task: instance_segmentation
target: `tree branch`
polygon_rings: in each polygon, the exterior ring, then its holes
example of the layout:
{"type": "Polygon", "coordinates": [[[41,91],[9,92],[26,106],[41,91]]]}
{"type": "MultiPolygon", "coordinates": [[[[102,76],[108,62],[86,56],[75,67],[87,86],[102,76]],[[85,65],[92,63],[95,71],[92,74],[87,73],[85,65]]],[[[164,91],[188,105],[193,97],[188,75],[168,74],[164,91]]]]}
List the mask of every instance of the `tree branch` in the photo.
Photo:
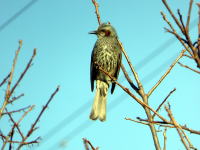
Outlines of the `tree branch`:
{"type": "Polygon", "coordinates": [[[168,75],[175,65],[183,55],[184,54],[186,50],[182,50],[182,51],[178,57],[177,57],[169,68],[165,73],[159,80],[152,88],[151,90],[150,88],[150,90],[147,95],[148,95],[148,98],[153,92],[161,83],[166,77],[168,75]]]}
{"type": "MultiPolygon", "coordinates": [[[[175,88],[171,91],[170,92],[160,105],[158,107],[156,110],[157,113],[162,106],[167,100],[171,95],[174,91],[175,93],[176,88],[175,88]]],[[[152,116],[153,119],[155,116],[155,112],[152,116]]]]}
{"type": "Polygon", "coordinates": [[[15,68],[18,56],[19,53],[22,46],[22,40],[19,41],[19,46],[17,50],[14,58],[13,63],[10,74],[9,80],[7,86],[6,92],[5,95],[5,99],[2,106],[0,110],[0,120],[2,116],[2,112],[3,113],[5,109],[7,104],[8,104],[10,96],[11,96],[10,89],[10,88],[12,81],[15,68]]]}
{"type": "Polygon", "coordinates": [[[179,62],[178,63],[180,66],[188,69],[199,74],[200,74],[200,71],[194,69],[190,67],[179,62]]]}
{"type": "Polygon", "coordinates": [[[5,84],[7,80],[10,76],[10,72],[3,80],[0,84],[0,88],[3,84],[5,84]]]}
{"type": "Polygon", "coordinates": [[[97,148],[99,147],[95,148],[90,141],[85,138],[83,138],[83,142],[85,146],[85,149],[88,150],[89,150],[89,147],[90,146],[92,150],[98,150],[100,148],[97,148]],[[89,144],[89,146],[87,145],[89,144]]]}
{"type": "Polygon", "coordinates": [[[168,116],[169,116],[177,131],[180,137],[183,144],[187,150],[191,150],[190,149],[185,140],[181,131],[182,130],[181,126],[177,123],[172,114],[171,110],[167,107],[165,106],[166,111],[168,112],[168,116]]]}
{"type": "Polygon", "coordinates": [[[188,13],[187,19],[186,28],[187,33],[189,33],[189,29],[190,17],[192,8],[193,0],[190,0],[189,8],[188,13]]]}
{"type": "MultiPolygon", "coordinates": [[[[27,137],[31,137],[29,136],[37,129],[35,127],[38,122],[40,119],[42,115],[48,106],[49,104],[57,93],[59,91],[60,87],[58,86],[55,91],[54,91],[45,105],[42,109],[38,116],[32,125],[30,129],[27,134],[22,141],[22,144],[19,144],[18,148],[17,149],[17,150],[21,150],[20,149],[24,144],[23,143],[29,138],[27,137]]],[[[40,137],[36,138],[39,139],[39,138],[40,137]]]]}
{"type": "Polygon", "coordinates": [[[139,94],[139,89],[135,86],[133,82],[130,78],[123,64],[121,64],[121,68],[124,74],[124,75],[132,88],[139,94]]]}
{"type": "Polygon", "coordinates": [[[99,6],[97,2],[95,1],[97,0],[92,0],[92,4],[93,3],[95,7],[95,11],[97,18],[99,26],[101,24],[100,15],[98,8],[99,6]]]}

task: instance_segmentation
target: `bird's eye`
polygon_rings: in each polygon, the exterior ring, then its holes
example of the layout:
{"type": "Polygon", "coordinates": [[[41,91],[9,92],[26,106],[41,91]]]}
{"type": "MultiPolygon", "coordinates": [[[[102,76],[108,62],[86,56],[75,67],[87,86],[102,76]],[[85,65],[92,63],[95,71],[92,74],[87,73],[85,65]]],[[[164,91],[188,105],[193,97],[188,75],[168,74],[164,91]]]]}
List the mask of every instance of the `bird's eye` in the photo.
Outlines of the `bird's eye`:
{"type": "Polygon", "coordinates": [[[103,29],[100,31],[106,35],[104,36],[110,36],[110,33],[112,33],[108,30],[103,29]]]}

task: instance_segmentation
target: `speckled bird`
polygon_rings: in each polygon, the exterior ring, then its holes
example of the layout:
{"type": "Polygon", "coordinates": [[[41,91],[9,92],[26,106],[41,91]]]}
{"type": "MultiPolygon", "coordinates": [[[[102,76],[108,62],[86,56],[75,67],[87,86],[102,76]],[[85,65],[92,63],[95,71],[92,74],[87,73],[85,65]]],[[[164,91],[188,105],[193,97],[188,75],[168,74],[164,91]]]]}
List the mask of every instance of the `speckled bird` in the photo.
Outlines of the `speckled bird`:
{"type": "MultiPolygon", "coordinates": [[[[93,92],[94,86],[94,81],[96,81],[96,92],[92,108],[90,115],[90,119],[95,120],[99,119],[101,121],[105,121],[106,119],[106,104],[108,92],[108,89],[111,83],[111,81],[110,77],[98,69],[97,65],[98,66],[117,79],[119,74],[121,63],[122,54],[121,53],[121,48],[118,42],[118,37],[115,29],[109,24],[104,23],[99,26],[97,30],[95,31],[90,32],[90,34],[96,34],[98,38],[93,49],[91,59],[90,73],[91,85],[91,89],[93,92]]],[[[114,91],[115,87],[115,83],[112,83],[111,91],[111,95],[114,91]]]]}

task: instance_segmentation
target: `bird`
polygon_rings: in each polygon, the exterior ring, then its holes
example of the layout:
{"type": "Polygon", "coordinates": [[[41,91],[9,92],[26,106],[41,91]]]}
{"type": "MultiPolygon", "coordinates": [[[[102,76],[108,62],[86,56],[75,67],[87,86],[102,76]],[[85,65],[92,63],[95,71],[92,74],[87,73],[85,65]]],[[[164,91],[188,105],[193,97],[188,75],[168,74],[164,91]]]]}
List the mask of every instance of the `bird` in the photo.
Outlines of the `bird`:
{"type": "Polygon", "coordinates": [[[94,80],[96,83],[96,90],[94,99],[91,112],[90,114],[90,118],[91,120],[95,120],[99,119],[101,121],[105,121],[106,119],[106,104],[109,86],[112,84],[111,91],[111,94],[113,94],[115,88],[115,84],[114,82],[112,83],[112,81],[110,77],[100,70],[98,68],[100,67],[111,76],[117,79],[120,71],[122,56],[121,48],[118,41],[118,36],[116,31],[114,27],[109,23],[104,23],[100,24],[97,30],[88,33],[97,35],[97,40],[94,46],[91,57],[90,71],[91,91],[95,90],[94,89],[94,80]]]}

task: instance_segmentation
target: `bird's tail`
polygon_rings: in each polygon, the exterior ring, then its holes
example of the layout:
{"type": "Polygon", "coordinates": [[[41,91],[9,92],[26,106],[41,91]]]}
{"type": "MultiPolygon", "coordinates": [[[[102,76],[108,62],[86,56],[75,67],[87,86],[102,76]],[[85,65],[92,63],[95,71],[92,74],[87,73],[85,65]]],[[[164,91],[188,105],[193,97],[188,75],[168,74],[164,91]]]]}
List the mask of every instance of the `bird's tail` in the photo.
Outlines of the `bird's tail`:
{"type": "Polygon", "coordinates": [[[90,115],[90,119],[95,120],[99,118],[101,122],[106,120],[106,102],[108,91],[108,87],[109,87],[107,83],[103,82],[104,81],[97,80],[96,83],[96,92],[92,108],[90,115]]]}

